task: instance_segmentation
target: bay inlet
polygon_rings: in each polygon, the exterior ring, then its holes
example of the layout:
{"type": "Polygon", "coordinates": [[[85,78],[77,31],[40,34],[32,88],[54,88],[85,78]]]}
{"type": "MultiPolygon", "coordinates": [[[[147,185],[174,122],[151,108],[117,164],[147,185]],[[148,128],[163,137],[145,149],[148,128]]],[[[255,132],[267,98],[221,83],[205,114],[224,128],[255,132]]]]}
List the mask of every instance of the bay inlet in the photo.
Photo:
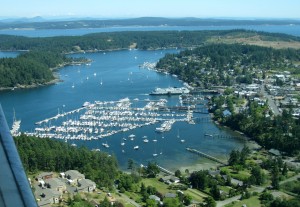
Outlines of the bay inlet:
{"type": "MultiPolygon", "coordinates": [[[[10,126],[12,126],[13,110],[15,110],[17,118],[22,120],[21,131],[32,133],[36,127],[35,123],[60,114],[80,108],[84,102],[94,103],[96,101],[104,102],[115,101],[126,98],[132,101],[131,107],[139,108],[145,105],[145,100],[157,101],[161,99],[166,99],[168,105],[173,107],[180,106],[178,95],[170,96],[152,96],[148,94],[157,87],[163,88],[172,87],[182,87],[183,83],[175,77],[138,67],[145,62],[155,62],[167,53],[175,53],[180,51],[174,50],[142,51],[138,50],[123,50],[119,51],[79,54],[71,55],[77,57],[85,57],[91,59],[93,63],[85,65],[67,66],[58,71],[60,78],[63,82],[43,87],[23,90],[5,91],[1,92],[1,102],[10,126]]],[[[216,137],[236,137],[232,132],[220,128],[208,119],[208,114],[195,114],[194,116],[200,120],[204,117],[206,121],[200,121],[193,124],[183,121],[175,121],[170,130],[163,133],[157,133],[156,129],[163,123],[159,122],[112,135],[101,139],[89,140],[68,140],[69,144],[83,145],[91,149],[99,149],[117,157],[121,169],[126,169],[128,159],[132,159],[138,164],[146,165],[148,161],[155,161],[160,165],[173,171],[177,169],[193,166],[205,167],[209,168],[216,163],[188,152],[187,147],[194,148],[225,161],[228,155],[232,149],[241,149],[245,142],[243,138],[222,139],[216,137]],[[128,139],[131,134],[136,135],[133,140],[128,139]],[[122,145],[122,138],[126,138],[126,143],[122,145]],[[217,135],[225,136],[206,136],[206,134],[217,135]],[[134,146],[139,146],[139,150],[134,150],[134,146]],[[146,136],[149,142],[144,142],[146,136]],[[110,147],[105,147],[106,143],[110,147]]],[[[73,120],[79,119],[79,115],[72,115],[73,120]]],[[[53,126],[54,122],[48,121],[46,125],[53,126]]],[[[176,111],[170,112],[176,115],[176,111]]]]}

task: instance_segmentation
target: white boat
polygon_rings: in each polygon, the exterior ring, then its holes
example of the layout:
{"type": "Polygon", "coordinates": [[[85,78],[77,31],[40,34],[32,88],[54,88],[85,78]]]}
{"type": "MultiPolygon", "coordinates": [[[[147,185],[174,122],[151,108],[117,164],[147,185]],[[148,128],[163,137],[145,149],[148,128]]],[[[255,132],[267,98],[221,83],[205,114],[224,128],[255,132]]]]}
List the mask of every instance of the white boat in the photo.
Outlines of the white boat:
{"type": "Polygon", "coordinates": [[[154,139],[153,142],[157,142],[157,139],[154,139]]]}
{"type": "Polygon", "coordinates": [[[13,137],[14,136],[19,136],[20,134],[19,130],[20,128],[21,120],[17,120],[15,114],[15,110],[12,112],[14,113],[13,122],[12,129],[10,131],[13,137]]]}
{"type": "Polygon", "coordinates": [[[75,147],[78,146],[74,143],[71,144],[72,147],[75,147]]]}
{"type": "Polygon", "coordinates": [[[148,143],[150,141],[148,139],[144,139],[143,142],[148,143]]]}
{"type": "Polygon", "coordinates": [[[180,142],[183,143],[186,141],[183,139],[181,139],[180,142]]]}
{"type": "Polygon", "coordinates": [[[109,145],[106,143],[102,143],[103,146],[107,148],[109,148],[109,145]]]}
{"type": "Polygon", "coordinates": [[[211,134],[205,134],[205,136],[213,137],[213,135],[211,134]]]}
{"type": "Polygon", "coordinates": [[[125,144],[125,142],[121,142],[121,146],[124,146],[125,144]]]}
{"type": "Polygon", "coordinates": [[[134,138],[135,136],[136,135],[132,134],[127,137],[131,138],[134,138]]]}
{"type": "Polygon", "coordinates": [[[153,156],[154,157],[158,156],[158,154],[154,153],[153,156]]]}
{"type": "Polygon", "coordinates": [[[83,105],[83,107],[86,107],[90,105],[92,103],[88,102],[84,102],[83,105]]]}
{"type": "Polygon", "coordinates": [[[139,149],[139,146],[133,146],[135,147],[132,149],[137,150],[139,149]]]}
{"type": "Polygon", "coordinates": [[[133,141],[135,137],[135,136],[136,135],[132,134],[130,135],[129,136],[130,140],[133,141]]]}

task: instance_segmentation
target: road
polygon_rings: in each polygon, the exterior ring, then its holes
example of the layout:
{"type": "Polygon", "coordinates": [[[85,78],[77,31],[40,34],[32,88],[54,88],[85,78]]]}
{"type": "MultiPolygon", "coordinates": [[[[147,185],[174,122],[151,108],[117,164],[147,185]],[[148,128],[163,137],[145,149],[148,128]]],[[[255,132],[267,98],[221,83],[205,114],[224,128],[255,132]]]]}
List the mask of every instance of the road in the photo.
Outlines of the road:
{"type": "Polygon", "coordinates": [[[300,174],[298,174],[285,180],[278,183],[281,185],[288,182],[296,180],[299,178],[300,178],[300,174]]]}
{"type": "Polygon", "coordinates": [[[126,194],[122,193],[123,194],[119,193],[121,194],[123,199],[127,202],[136,207],[141,207],[141,205],[140,205],[133,200],[129,198],[126,194]]]}
{"type": "MultiPolygon", "coordinates": [[[[215,206],[219,207],[222,207],[226,205],[231,203],[231,202],[239,200],[241,197],[241,195],[237,195],[239,196],[235,196],[222,201],[217,201],[216,203],[218,204],[215,206]]],[[[261,193],[265,188],[258,186],[252,186],[253,189],[251,190],[248,191],[250,192],[256,192],[261,193]]]]}
{"type": "Polygon", "coordinates": [[[264,83],[262,84],[261,85],[261,94],[265,97],[267,98],[269,106],[272,111],[276,116],[281,114],[275,102],[272,98],[265,90],[265,83],[264,83]]]}
{"type": "MultiPolygon", "coordinates": [[[[232,197],[222,201],[217,201],[216,204],[217,202],[217,207],[222,207],[226,205],[232,203],[230,202],[236,201],[240,199],[241,195],[237,195],[239,196],[232,197]]],[[[280,185],[285,183],[288,182],[296,180],[299,178],[300,178],[300,174],[298,174],[285,180],[280,182],[280,185]]],[[[264,187],[256,186],[252,186],[253,189],[250,191],[248,192],[256,192],[261,193],[265,189],[264,187]]],[[[278,196],[285,195],[281,192],[275,192],[274,195],[276,196],[278,196]]]]}

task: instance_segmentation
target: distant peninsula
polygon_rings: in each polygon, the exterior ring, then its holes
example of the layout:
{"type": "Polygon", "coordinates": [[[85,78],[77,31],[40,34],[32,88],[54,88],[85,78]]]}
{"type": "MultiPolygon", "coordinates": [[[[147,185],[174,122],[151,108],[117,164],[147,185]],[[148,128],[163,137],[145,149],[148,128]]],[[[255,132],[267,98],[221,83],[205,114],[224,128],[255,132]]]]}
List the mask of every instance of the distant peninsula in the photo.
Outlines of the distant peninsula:
{"type": "Polygon", "coordinates": [[[33,38],[18,36],[0,35],[0,51],[29,51],[20,55],[16,58],[0,58],[0,88],[15,88],[37,86],[46,84],[54,80],[53,69],[61,67],[68,64],[79,63],[84,63],[88,61],[84,58],[74,59],[67,56],[67,54],[74,53],[93,52],[115,50],[130,49],[152,50],[172,48],[185,49],[193,49],[213,44],[239,44],[256,45],[277,48],[275,49],[289,48],[293,50],[300,48],[300,38],[291,35],[279,34],[241,30],[228,30],[224,31],[151,31],[118,32],[114,32],[90,34],[82,36],[61,36],[55,37],[33,38]]]}
{"type": "Polygon", "coordinates": [[[49,20],[44,19],[40,17],[29,19],[19,19],[7,21],[0,21],[0,29],[55,29],[67,29],[90,28],[120,27],[145,26],[210,26],[229,26],[252,25],[300,25],[300,21],[298,20],[287,19],[283,20],[277,19],[258,19],[250,20],[228,19],[219,19],[209,18],[205,19],[201,18],[173,18],[151,17],[132,18],[124,19],[63,19],[59,21],[49,20]]]}

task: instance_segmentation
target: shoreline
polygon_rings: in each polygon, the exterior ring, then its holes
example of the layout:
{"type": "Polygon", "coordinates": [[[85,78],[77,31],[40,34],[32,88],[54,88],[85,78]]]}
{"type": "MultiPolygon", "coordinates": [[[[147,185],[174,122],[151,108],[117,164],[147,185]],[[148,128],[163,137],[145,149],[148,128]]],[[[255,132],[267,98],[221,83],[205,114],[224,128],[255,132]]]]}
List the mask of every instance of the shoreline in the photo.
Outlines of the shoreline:
{"type": "Polygon", "coordinates": [[[52,68],[49,68],[49,70],[53,73],[54,79],[44,83],[37,83],[29,85],[25,85],[17,84],[16,86],[12,87],[0,87],[0,92],[3,91],[13,90],[18,89],[28,89],[41,87],[55,84],[59,82],[63,82],[62,78],[61,80],[57,72],[59,70],[62,68],[67,66],[76,65],[80,64],[80,65],[92,62],[92,60],[88,60],[86,61],[82,61],[66,63],[61,64],[56,67],[52,68]]]}
{"type": "Polygon", "coordinates": [[[54,78],[54,79],[48,82],[41,84],[24,85],[19,85],[12,87],[0,87],[0,91],[5,91],[12,90],[12,91],[16,89],[19,90],[24,89],[28,89],[41,87],[55,84],[59,82],[63,82],[64,81],[57,77],[54,78]]]}

